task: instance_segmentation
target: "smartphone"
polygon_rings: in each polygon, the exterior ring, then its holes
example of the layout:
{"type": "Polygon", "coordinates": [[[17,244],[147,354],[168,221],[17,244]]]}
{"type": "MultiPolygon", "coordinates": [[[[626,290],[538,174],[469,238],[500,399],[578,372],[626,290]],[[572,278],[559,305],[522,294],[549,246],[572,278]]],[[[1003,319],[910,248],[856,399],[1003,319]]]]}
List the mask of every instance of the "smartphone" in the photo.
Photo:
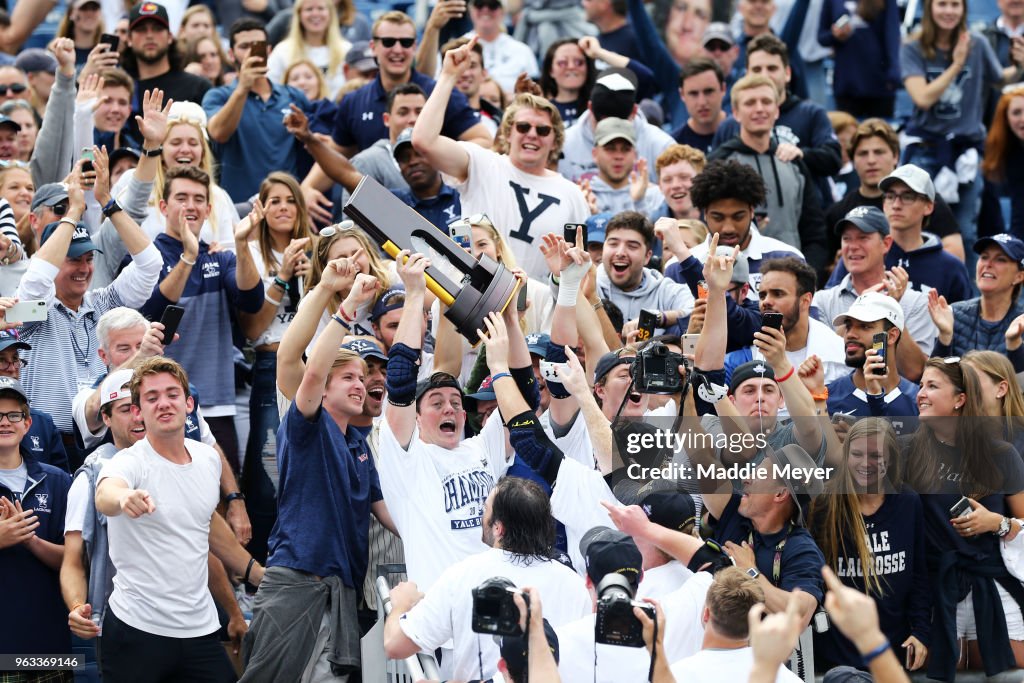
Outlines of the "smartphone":
{"type": "Polygon", "coordinates": [[[644,342],[650,340],[653,336],[654,331],[660,321],[661,315],[657,312],[644,309],[640,312],[638,323],[638,334],[636,338],[637,342],[644,342]]]}
{"type": "Polygon", "coordinates": [[[174,336],[182,318],[185,308],[174,305],[167,305],[163,313],[160,322],[164,327],[164,335],[162,343],[165,347],[173,341],[174,336]]]}
{"type": "Polygon", "coordinates": [[[83,173],[92,172],[94,171],[94,153],[91,147],[83,147],[81,154],[82,163],[81,167],[83,173]]]}
{"type": "Polygon", "coordinates": [[[110,47],[109,51],[116,53],[119,51],[119,45],[120,39],[118,35],[103,33],[99,39],[99,43],[109,45],[110,47]]]}
{"type": "Polygon", "coordinates": [[[700,336],[699,334],[685,334],[681,336],[681,344],[684,355],[688,355],[692,356],[695,355],[697,343],[700,336]]]}
{"type": "Polygon", "coordinates": [[[524,282],[519,288],[517,296],[517,311],[522,312],[526,310],[527,306],[527,287],[524,282]]]}
{"type": "Polygon", "coordinates": [[[258,57],[262,59],[263,66],[266,66],[268,54],[268,46],[266,41],[258,41],[251,44],[250,57],[258,57]]]}
{"type": "Polygon", "coordinates": [[[449,234],[452,240],[459,246],[465,249],[471,249],[471,226],[467,222],[459,220],[454,222],[449,225],[449,234]]]}
{"type": "Polygon", "coordinates": [[[700,280],[697,284],[697,298],[703,300],[708,299],[708,288],[707,284],[705,280],[700,280]]]}
{"type": "Polygon", "coordinates": [[[565,223],[563,229],[563,236],[565,241],[571,246],[575,246],[576,244],[577,228],[581,231],[584,247],[586,246],[587,240],[587,228],[586,224],[578,223],[565,223]]]}
{"type": "Polygon", "coordinates": [[[950,513],[951,519],[965,516],[973,510],[967,497],[962,497],[959,501],[950,508],[950,513]]]}
{"type": "Polygon", "coordinates": [[[5,316],[6,322],[15,322],[20,323],[45,321],[47,317],[48,306],[46,300],[27,300],[19,302],[7,309],[5,316]]]}
{"type": "Polygon", "coordinates": [[[778,330],[782,330],[783,316],[781,313],[773,312],[767,312],[762,314],[762,328],[772,328],[778,330]]]}
{"type": "Polygon", "coordinates": [[[844,28],[850,23],[851,19],[848,14],[844,14],[835,22],[835,26],[840,29],[844,28]]]}
{"type": "MultiPolygon", "coordinates": [[[[888,335],[883,332],[882,333],[878,333],[873,336],[872,349],[874,349],[883,360],[885,359],[887,351],[887,339],[888,335]]],[[[883,367],[883,372],[878,374],[885,374],[883,367]]]]}

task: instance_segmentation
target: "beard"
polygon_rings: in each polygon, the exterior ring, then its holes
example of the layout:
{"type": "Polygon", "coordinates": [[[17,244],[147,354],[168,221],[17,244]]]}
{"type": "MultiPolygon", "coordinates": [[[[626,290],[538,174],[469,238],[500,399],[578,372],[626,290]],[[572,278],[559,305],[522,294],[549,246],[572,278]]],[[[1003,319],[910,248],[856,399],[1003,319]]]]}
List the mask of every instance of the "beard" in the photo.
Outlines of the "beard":
{"type": "Polygon", "coordinates": [[[151,55],[147,55],[142,51],[133,51],[137,61],[143,63],[151,65],[156,64],[163,60],[169,51],[169,46],[164,46],[151,55]]]}
{"type": "Polygon", "coordinates": [[[846,366],[855,369],[862,369],[866,362],[865,348],[861,347],[860,353],[856,356],[846,355],[845,362],[846,366]]]}

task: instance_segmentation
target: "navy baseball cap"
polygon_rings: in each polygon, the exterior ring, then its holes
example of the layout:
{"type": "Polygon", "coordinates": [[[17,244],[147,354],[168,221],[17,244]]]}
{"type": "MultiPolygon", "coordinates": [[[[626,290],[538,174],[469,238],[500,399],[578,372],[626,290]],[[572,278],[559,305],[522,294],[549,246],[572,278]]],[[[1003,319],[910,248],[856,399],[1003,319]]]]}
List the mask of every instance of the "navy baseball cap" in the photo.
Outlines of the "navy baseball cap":
{"type": "Polygon", "coordinates": [[[851,225],[864,233],[878,233],[885,236],[890,234],[890,228],[886,217],[880,209],[872,206],[858,206],[850,210],[835,226],[835,231],[840,234],[847,225],[851,225]]]}
{"type": "Polygon", "coordinates": [[[525,336],[525,338],[530,354],[539,356],[543,359],[546,358],[548,345],[550,342],[550,336],[545,333],[533,333],[525,336]]]}
{"type": "Polygon", "coordinates": [[[1004,253],[1017,263],[1019,268],[1024,269],[1024,241],[1009,234],[1005,233],[1001,233],[994,236],[988,237],[983,237],[977,240],[973,246],[974,253],[981,254],[989,245],[994,245],[1001,249],[1004,253]]]}
{"type": "Polygon", "coordinates": [[[120,159],[131,157],[137,162],[141,159],[141,152],[137,149],[130,147],[120,147],[110,153],[108,163],[109,167],[113,168],[120,159]]]}
{"type": "Polygon", "coordinates": [[[393,147],[393,156],[397,158],[399,150],[406,145],[412,145],[413,127],[407,127],[397,137],[393,147]]]}
{"type": "Polygon", "coordinates": [[[496,394],[492,385],[492,377],[489,375],[484,378],[476,392],[465,396],[469,398],[479,401],[490,401],[497,400],[496,394]]]}
{"type": "Polygon", "coordinates": [[[31,346],[25,342],[20,340],[15,330],[7,330],[3,331],[0,331],[0,352],[8,348],[13,348],[25,350],[31,350],[31,346]]]}
{"type": "Polygon", "coordinates": [[[629,581],[635,591],[641,581],[643,558],[633,538],[614,528],[599,526],[588,530],[581,539],[579,547],[581,555],[585,558],[587,574],[596,588],[606,574],[615,573],[620,574],[629,581]]]}
{"type": "Polygon", "coordinates": [[[20,124],[6,116],[0,115],[0,126],[6,125],[14,128],[16,132],[20,132],[21,128],[20,124]]]}
{"type": "Polygon", "coordinates": [[[682,531],[696,521],[696,505],[692,496],[688,493],[678,490],[677,482],[665,480],[655,480],[644,483],[629,479],[623,479],[623,486],[616,485],[614,495],[624,505],[639,505],[652,523],[677,531],[682,531]]]}
{"type": "Polygon", "coordinates": [[[619,365],[624,364],[631,364],[636,357],[630,356],[624,356],[620,357],[617,352],[612,351],[605,354],[600,358],[595,368],[595,374],[594,383],[596,384],[602,380],[606,375],[619,365]]]}
{"type": "Polygon", "coordinates": [[[772,367],[766,362],[762,360],[754,360],[743,364],[736,368],[732,373],[729,385],[729,394],[734,394],[737,388],[744,382],[750,379],[759,378],[763,378],[775,380],[775,373],[772,367]]]}
{"type": "MultiPolygon", "coordinates": [[[[102,250],[98,248],[92,240],[87,227],[85,223],[79,221],[76,225],[72,239],[67,252],[67,257],[72,259],[77,258],[89,252],[93,251],[102,253],[102,250]]],[[[44,244],[56,230],[61,222],[55,222],[47,225],[42,234],[40,245],[44,244]]]]}
{"type": "MultiPolygon", "coordinates": [[[[528,639],[526,635],[518,635],[514,636],[505,636],[501,638],[500,653],[506,664],[510,676],[515,680],[525,680],[525,675],[528,669],[528,639]]],[[[554,659],[557,665],[559,659],[559,643],[557,635],[549,621],[545,618],[543,624],[546,641],[554,659]]]]}
{"type": "Polygon", "coordinates": [[[603,212],[590,216],[586,221],[587,230],[586,233],[586,244],[597,243],[604,243],[606,236],[606,225],[613,215],[611,212],[603,212]]]}
{"type": "Polygon", "coordinates": [[[341,345],[341,348],[353,351],[359,354],[362,359],[365,360],[370,357],[376,358],[386,363],[388,359],[382,348],[378,344],[367,339],[357,339],[341,345]]]}
{"type": "Polygon", "coordinates": [[[41,207],[51,207],[60,202],[68,199],[68,191],[66,186],[62,183],[48,183],[39,187],[36,191],[30,207],[33,212],[41,207]]]}
{"type": "Polygon", "coordinates": [[[382,293],[375,303],[371,310],[369,318],[371,322],[377,322],[382,316],[391,311],[403,308],[405,304],[405,294],[404,285],[399,284],[391,287],[382,293]]]}
{"type": "Polygon", "coordinates": [[[356,70],[362,72],[377,70],[378,66],[374,55],[368,41],[354,41],[345,56],[345,63],[356,70]]]}

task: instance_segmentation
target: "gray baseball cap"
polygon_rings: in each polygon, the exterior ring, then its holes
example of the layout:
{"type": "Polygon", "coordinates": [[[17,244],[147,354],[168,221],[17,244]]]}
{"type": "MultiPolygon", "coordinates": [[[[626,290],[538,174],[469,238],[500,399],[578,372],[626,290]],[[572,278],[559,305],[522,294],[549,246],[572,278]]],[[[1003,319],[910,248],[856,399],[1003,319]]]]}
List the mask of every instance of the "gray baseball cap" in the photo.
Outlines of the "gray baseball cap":
{"type": "Polygon", "coordinates": [[[897,168],[879,183],[880,189],[884,191],[897,181],[901,181],[909,187],[912,191],[925,196],[931,201],[935,200],[935,187],[929,174],[918,166],[911,164],[907,164],[897,168]]]}

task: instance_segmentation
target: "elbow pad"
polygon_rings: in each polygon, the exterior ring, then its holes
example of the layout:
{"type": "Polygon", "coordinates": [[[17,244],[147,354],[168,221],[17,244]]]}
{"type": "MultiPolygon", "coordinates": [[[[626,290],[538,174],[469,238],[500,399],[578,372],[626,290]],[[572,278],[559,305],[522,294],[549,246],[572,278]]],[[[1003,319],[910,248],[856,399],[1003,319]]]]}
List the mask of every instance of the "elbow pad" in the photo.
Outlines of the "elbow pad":
{"type": "Polygon", "coordinates": [[[687,566],[688,569],[695,573],[702,570],[707,571],[714,575],[720,570],[726,567],[734,566],[732,559],[728,556],[718,543],[708,538],[705,543],[699,550],[695,552],[687,566]]]}
{"type": "Polygon", "coordinates": [[[534,413],[527,411],[514,417],[507,422],[506,426],[509,431],[510,442],[515,452],[539,475],[547,482],[549,486],[553,486],[564,456],[562,452],[548,437],[540,425],[534,413]]]}
{"type": "Polygon", "coordinates": [[[386,387],[388,394],[388,402],[397,407],[407,407],[415,401],[416,393],[416,385],[420,363],[420,351],[398,342],[391,347],[387,364],[386,387]]]}
{"type": "Polygon", "coordinates": [[[553,398],[560,399],[564,399],[571,398],[571,394],[558,379],[557,373],[552,372],[548,373],[543,373],[543,369],[546,364],[554,365],[567,363],[567,357],[563,346],[549,341],[548,343],[546,356],[542,362],[542,371],[548,391],[553,398]]]}

